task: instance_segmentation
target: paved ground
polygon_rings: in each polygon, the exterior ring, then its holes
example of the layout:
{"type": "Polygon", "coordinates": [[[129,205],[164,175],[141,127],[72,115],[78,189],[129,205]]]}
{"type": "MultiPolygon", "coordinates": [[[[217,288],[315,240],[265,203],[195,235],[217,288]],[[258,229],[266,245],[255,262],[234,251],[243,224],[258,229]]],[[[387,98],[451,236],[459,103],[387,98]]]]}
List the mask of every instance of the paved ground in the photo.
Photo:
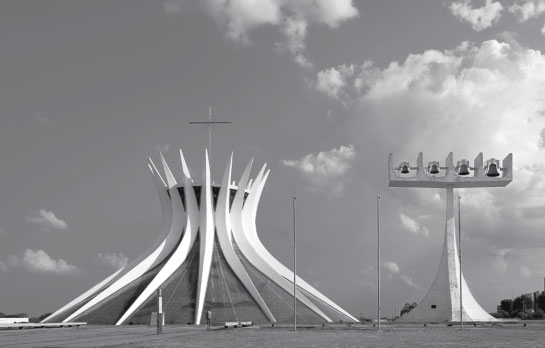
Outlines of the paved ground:
{"type": "Polygon", "coordinates": [[[300,328],[295,333],[289,327],[279,328],[264,327],[260,328],[234,329],[206,331],[205,327],[187,326],[168,326],[164,328],[164,334],[160,336],[156,335],[155,327],[145,326],[88,326],[84,327],[16,330],[0,330],[0,347],[98,347],[123,348],[146,347],[197,347],[201,348],[230,347],[244,348],[255,347],[328,347],[372,347],[376,348],[397,347],[411,348],[416,347],[490,347],[494,348],[513,347],[545,347],[545,322],[533,323],[529,322],[525,328],[522,323],[494,326],[490,325],[473,327],[466,327],[462,333],[458,326],[432,325],[425,327],[418,325],[383,325],[383,329],[380,333],[370,325],[349,328],[345,326],[308,328],[300,328]]]}

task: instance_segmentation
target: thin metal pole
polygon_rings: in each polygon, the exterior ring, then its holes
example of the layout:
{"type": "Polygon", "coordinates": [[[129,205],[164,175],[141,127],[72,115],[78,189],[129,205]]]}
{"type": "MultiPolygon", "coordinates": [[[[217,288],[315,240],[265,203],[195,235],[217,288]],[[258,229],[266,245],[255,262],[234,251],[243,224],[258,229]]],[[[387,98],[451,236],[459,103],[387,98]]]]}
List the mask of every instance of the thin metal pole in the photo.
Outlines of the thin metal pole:
{"type": "MultiPolygon", "coordinates": [[[[209,162],[212,163],[211,154],[212,156],[212,127],[209,127],[209,133],[208,131],[209,139],[209,162]]],[[[211,105],[209,108],[209,117],[208,122],[212,122],[211,109],[211,105]]]]}
{"type": "Polygon", "coordinates": [[[296,293],[296,198],[297,197],[293,196],[293,251],[294,267],[293,286],[294,306],[293,304],[294,314],[294,331],[297,331],[296,309],[296,304],[297,300],[296,293]]]}
{"type": "Polygon", "coordinates": [[[463,331],[463,307],[462,296],[463,288],[462,283],[463,285],[462,278],[462,255],[461,234],[461,216],[460,203],[461,197],[462,196],[458,195],[458,224],[459,226],[458,231],[459,242],[458,240],[459,248],[459,271],[460,285],[459,283],[460,289],[460,323],[461,331],[463,331]]]}
{"type": "Polygon", "coordinates": [[[162,334],[163,319],[162,300],[162,293],[161,289],[158,289],[157,292],[158,305],[157,318],[157,335],[162,334]]]}
{"type": "Polygon", "coordinates": [[[378,282],[377,291],[377,316],[378,328],[379,332],[381,323],[380,321],[381,309],[380,290],[381,276],[380,269],[381,271],[381,266],[380,243],[380,217],[379,202],[380,196],[377,195],[377,251],[377,284],[378,282]]]}

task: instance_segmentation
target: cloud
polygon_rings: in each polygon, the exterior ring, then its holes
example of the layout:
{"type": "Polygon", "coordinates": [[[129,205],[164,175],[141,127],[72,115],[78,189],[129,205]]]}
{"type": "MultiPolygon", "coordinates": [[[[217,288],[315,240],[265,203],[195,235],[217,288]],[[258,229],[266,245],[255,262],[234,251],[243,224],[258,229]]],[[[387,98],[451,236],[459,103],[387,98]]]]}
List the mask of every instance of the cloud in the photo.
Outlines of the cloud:
{"type": "Polygon", "coordinates": [[[117,270],[127,265],[128,259],[123,253],[107,253],[103,254],[99,252],[98,251],[98,255],[95,261],[102,265],[106,265],[111,267],[117,270]]]}
{"type": "Polygon", "coordinates": [[[520,273],[522,277],[527,279],[531,278],[532,274],[532,273],[529,268],[525,265],[522,265],[520,268],[520,273]]]}
{"type": "Polygon", "coordinates": [[[163,5],[165,12],[169,15],[173,15],[178,14],[183,12],[183,8],[186,4],[186,0],[166,0],[163,5]]]}
{"type": "Polygon", "coordinates": [[[509,266],[513,261],[517,261],[519,258],[514,252],[513,248],[501,248],[503,249],[496,250],[491,263],[493,270],[499,274],[504,274],[509,266]]]}
{"type": "Polygon", "coordinates": [[[416,289],[420,288],[420,286],[414,282],[410,276],[401,273],[400,270],[399,266],[395,262],[387,261],[382,264],[388,273],[386,274],[386,278],[389,279],[399,279],[404,283],[409,286],[416,289]]]}
{"type": "Polygon", "coordinates": [[[32,212],[32,216],[26,216],[26,221],[41,225],[46,229],[52,228],[62,230],[67,229],[68,227],[67,223],[61,219],[57,218],[52,211],[48,211],[41,209],[37,212],[32,212]]]}
{"type": "Polygon", "coordinates": [[[348,85],[348,78],[354,75],[355,71],[354,65],[341,65],[323,70],[317,73],[317,78],[315,88],[319,91],[334,99],[342,100],[346,98],[346,93],[342,91],[348,85]]]}
{"type": "Polygon", "coordinates": [[[52,120],[49,118],[41,114],[35,114],[34,117],[36,120],[44,124],[48,124],[52,123],[52,120]]]}
{"type": "Polygon", "coordinates": [[[155,146],[154,144],[154,148],[156,152],[163,153],[167,152],[170,148],[171,146],[170,144],[160,145],[156,144],[155,146]]]}
{"type": "Polygon", "coordinates": [[[369,281],[367,282],[363,280],[360,280],[359,283],[361,287],[365,289],[369,289],[376,290],[377,288],[376,284],[372,281],[369,281]]]}
{"type": "Polygon", "coordinates": [[[285,35],[286,42],[282,43],[277,43],[277,48],[280,50],[286,50],[292,54],[296,63],[303,67],[312,67],[313,63],[304,55],[305,47],[306,49],[305,41],[308,23],[301,18],[295,18],[287,17],[285,20],[285,24],[280,27],[280,31],[285,35]]]}
{"type": "Polygon", "coordinates": [[[394,274],[398,274],[400,271],[399,267],[395,262],[387,261],[382,264],[385,269],[390,272],[394,274]]]}
{"type": "Polygon", "coordinates": [[[425,227],[421,226],[420,223],[406,215],[402,213],[400,215],[400,219],[403,226],[406,229],[412,233],[416,235],[421,234],[425,236],[429,236],[429,230],[425,227]]]}
{"type": "Polygon", "coordinates": [[[27,271],[35,273],[69,275],[77,274],[81,272],[77,267],[69,264],[64,259],[54,260],[43,250],[37,250],[27,249],[22,256],[9,255],[8,261],[11,266],[21,268],[27,271]]]}
{"type": "Polygon", "coordinates": [[[1,226],[0,227],[0,236],[2,236],[6,234],[6,233],[5,229],[1,226]]]}
{"type": "Polygon", "coordinates": [[[545,37],[545,24],[544,24],[541,30],[541,32],[545,37]]]}
{"type": "Polygon", "coordinates": [[[490,27],[500,19],[503,8],[500,2],[494,2],[491,0],[486,0],[484,6],[477,8],[473,8],[471,4],[471,0],[465,0],[462,2],[452,2],[449,7],[453,15],[458,18],[471,24],[472,28],[476,31],[480,31],[489,27],[490,27]]]}
{"type": "Polygon", "coordinates": [[[545,12],[545,0],[528,0],[530,1],[525,1],[521,6],[520,1],[516,1],[509,9],[509,13],[510,12],[514,14],[517,15],[519,22],[524,22],[532,18],[536,18],[545,12]]]}
{"type": "Polygon", "coordinates": [[[8,271],[8,266],[4,263],[1,261],[0,262],[0,272],[4,272],[8,271]]]}
{"type": "MultiPolygon", "coordinates": [[[[300,65],[306,67],[312,66],[312,62],[304,55],[307,29],[310,24],[326,25],[331,28],[336,28],[343,22],[358,16],[358,11],[351,0],[301,0],[297,1],[283,0],[263,0],[259,1],[245,0],[203,0],[200,4],[222,30],[227,39],[244,44],[250,44],[250,32],[266,26],[277,28],[284,38],[284,42],[278,43],[277,48],[290,52],[296,62],[300,65]]],[[[179,1],[169,1],[164,4],[167,15],[181,12],[183,4],[179,1]]]]}
{"type": "MultiPolygon", "coordinates": [[[[358,99],[358,114],[363,115],[357,136],[374,145],[373,151],[395,152],[394,159],[415,158],[418,151],[425,149],[425,161],[445,158],[449,151],[456,150],[455,157],[473,159],[481,150],[486,158],[495,157],[502,159],[511,152],[514,157],[514,180],[504,189],[461,189],[464,223],[474,222],[480,231],[474,237],[484,239],[497,249],[508,248],[545,247],[545,241],[540,235],[540,227],[543,223],[543,215],[535,213],[545,206],[545,179],[540,173],[545,172],[545,160],[543,142],[545,123],[545,57],[540,51],[491,39],[477,46],[464,42],[455,49],[442,51],[432,50],[410,55],[402,62],[393,62],[383,68],[369,65],[357,74],[365,76],[365,88],[351,98],[358,99]],[[381,134],[389,134],[386,139],[381,134]]],[[[436,205],[430,200],[429,190],[415,190],[420,197],[416,204],[436,205]]],[[[406,216],[401,221],[409,231],[418,231],[417,221],[406,216]]]]}
{"type": "Polygon", "coordinates": [[[337,149],[334,148],[327,152],[320,152],[317,154],[309,154],[298,160],[282,160],[283,165],[297,169],[304,178],[312,183],[312,190],[336,194],[340,194],[343,189],[343,183],[340,179],[345,176],[350,169],[355,157],[355,152],[353,144],[346,146],[341,146],[337,149]]]}
{"type": "Polygon", "coordinates": [[[410,276],[405,275],[401,275],[400,277],[405,284],[416,289],[420,288],[420,285],[414,282],[410,276]]]}
{"type": "Polygon", "coordinates": [[[370,265],[365,268],[361,270],[362,274],[369,274],[374,271],[374,267],[370,265]]]}

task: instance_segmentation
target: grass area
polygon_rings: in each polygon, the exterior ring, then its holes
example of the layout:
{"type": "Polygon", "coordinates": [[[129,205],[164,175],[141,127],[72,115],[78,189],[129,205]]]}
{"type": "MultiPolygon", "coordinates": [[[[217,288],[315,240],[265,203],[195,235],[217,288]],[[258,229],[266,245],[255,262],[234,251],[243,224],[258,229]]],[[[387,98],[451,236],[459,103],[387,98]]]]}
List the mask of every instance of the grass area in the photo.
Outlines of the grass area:
{"type": "Polygon", "coordinates": [[[545,347],[545,321],[536,322],[532,321],[508,324],[465,326],[463,333],[458,325],[448,326],[444,324],[426,325],[403,325],[387,324],[382,326],[382,331],[378,332],[372,325],[355,325],[350,328],[346,325],[307,327],[301,327],[295,332],[288,326],[271,328],[271,326],[231,329],[217,327],[210,331],[206,330],[205,326],[165,326],[162,335],[156,335],[156,328],[152,326],[101,326],[95,325],[67,328],[43,328],[16,330],[0,330],[0,348],[7,347],[29,348],[36,347],[98,347],[121,348],[155,347],[162,348],[186,347],[213,348],[220,347],[235,348],[262,347],[266,348],[295,347],[329,348],[370,347],[377,348],[402,347],[406,348],[417,347],[489,347],[493,348],[516,347],[526,348],[545,347]]]}
{"type": "Polygon", "coordinates": [[[207,332],[202,332],[177,338],[173,337],[154,342],[150,345],[144,342],[111,346],[117,348],[156,347],[164,348],[183,347],[235,347],[239,348],[262,347],[274,348],[279,347],[336,347],[340,348],[357,347],[372,347],[376,348],[397,347],[489,347],[493,348],[508,347],[545,347],[545,325],[524,327],[520,325],[516,325],[477,327],[468,327],[462,332],[459,327],[436,326],[386,327],[380,332],[371,328],[353,328],[323,329],[319,328],[309,329],[302,328],[295,332],[287,328],[282,329],[260,328],[222,330],[207,332]]]}

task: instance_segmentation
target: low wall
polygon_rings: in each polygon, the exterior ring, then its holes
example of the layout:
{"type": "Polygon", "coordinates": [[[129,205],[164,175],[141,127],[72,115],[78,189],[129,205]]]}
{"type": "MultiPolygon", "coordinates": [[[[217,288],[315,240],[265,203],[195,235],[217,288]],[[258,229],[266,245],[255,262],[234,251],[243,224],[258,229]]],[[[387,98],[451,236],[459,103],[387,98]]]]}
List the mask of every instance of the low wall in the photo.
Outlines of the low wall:
{"type": "Polygon", "coordinates": [[[29,323],[29,318],[0,318],[0,324],[4,324],[21,323],[29,323]]]}

